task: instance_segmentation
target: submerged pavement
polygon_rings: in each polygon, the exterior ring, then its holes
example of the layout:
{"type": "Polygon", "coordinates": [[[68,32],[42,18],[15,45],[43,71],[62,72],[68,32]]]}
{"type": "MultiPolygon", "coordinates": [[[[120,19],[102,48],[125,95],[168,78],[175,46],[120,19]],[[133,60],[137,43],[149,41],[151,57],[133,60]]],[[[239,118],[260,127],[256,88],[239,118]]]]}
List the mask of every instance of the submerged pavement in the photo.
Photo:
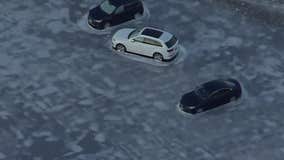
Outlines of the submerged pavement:
{"type": "Polygon", "coordinates": [[[267,23],[269,19],[259,19],[249,14],[233,10],[231,6],[221,5],[212,1],[182,0],[168,0],[164,1],[144,0],[150,15],[138,21],[133,21],[103,32],[89,31],[83,21],[90,7],[100,2],[92,0],[70,1],[42,0],[44,1],[29,0],[23,1],[11,0],[0,2],[0,160],[87,160],[91,159],[106,160],[183,160],[187,159],[202,160],[265,160],[269,159],[282,160],[284,155],[284,129],[283,125],[284,103],[284,81],[283,28],[278,24],[267,23]],[[150,59],[139,60],[131,57],[118,55],[110,49],[110,38],[117,29],[128,27],[139,27],[145,25],[157,26],[175,34],[179,38],[184,56],[176,63],[169,65],[154,65],[150,59]],[[202,82],[222,77],[234,77],[242,83],[244,95],[239,104],[230,104],[216,110],[193,117],[184,116],[175,109],[182,94],[189,91],[202,82]]]}

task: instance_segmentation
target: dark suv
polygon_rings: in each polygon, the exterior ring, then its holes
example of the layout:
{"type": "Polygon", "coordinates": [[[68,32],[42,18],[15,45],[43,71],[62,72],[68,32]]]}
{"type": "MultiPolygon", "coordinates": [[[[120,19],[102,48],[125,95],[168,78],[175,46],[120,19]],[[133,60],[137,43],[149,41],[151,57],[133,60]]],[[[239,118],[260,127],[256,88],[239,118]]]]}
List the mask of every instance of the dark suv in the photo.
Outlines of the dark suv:
{"type": "Polygon", "coordinates": [[[99,29],[103,29],[108,27],[111,26],[117,25],[130,20],[135,19],[136,16],[139,16],[143,14],[144,10],[141,0],[105,0],[98,6],[97,6],[89,11],[88,22],[88,24],[94,28],[99,29]]]}

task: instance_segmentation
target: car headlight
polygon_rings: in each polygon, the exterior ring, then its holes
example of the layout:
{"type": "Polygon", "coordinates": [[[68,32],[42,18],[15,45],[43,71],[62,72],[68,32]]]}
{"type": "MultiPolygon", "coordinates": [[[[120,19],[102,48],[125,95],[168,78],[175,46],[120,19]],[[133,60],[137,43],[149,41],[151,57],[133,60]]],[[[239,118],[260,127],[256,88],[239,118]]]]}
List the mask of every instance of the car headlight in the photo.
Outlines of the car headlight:
{"type": "Polygon", "coordinates": [[[195,109],[197,107],[193,106],[189,106],[189,109],[195,109]]]}
{"type": "Polygon", "coordinates": [[[96,23],[100,23],[104,20],[95,20],[96,23]]]}

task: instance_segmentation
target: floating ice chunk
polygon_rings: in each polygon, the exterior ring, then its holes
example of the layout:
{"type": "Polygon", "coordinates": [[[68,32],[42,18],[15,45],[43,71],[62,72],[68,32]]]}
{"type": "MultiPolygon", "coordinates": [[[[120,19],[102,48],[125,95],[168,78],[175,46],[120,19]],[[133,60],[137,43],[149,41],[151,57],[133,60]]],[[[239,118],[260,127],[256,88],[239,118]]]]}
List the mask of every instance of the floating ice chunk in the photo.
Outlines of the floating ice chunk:
{"type": "Polygon", "coordinates": [[[79,102],[80,105],[84,105],[88,106],[89,105],[93,105],[94,103],[92,99],[86,99],[79,102]]]}
{"type": "Polygon", "coordinates": [[[32,146],[33,142],[33,140],[29,138],[29,139],[24,140],[24,143],[23,143],[25,147],[29,147],[32,146]]]}
{"type": "Polygon", "coordinates": [[[42,50],[38,52],[37,51],[37,56],[40,58],[46,58],[50,56],[49,51],[47,50],[42,50]]]}
{"type": "Polygon", "coordinates": [[[165,103],[158,101],[157,101],[152,104],[160,110],[168,110],[169,108],[165,103]]]}
{"type": "Polygon", "coordinates": [[[144,131],[148,132],[152,132],[152,128],[148,125],[145,123],[142,124],[143,126],[144,131]]]}
{"type": "Polygon", "coordinates": [[[104,77],[103,80],[109,87],[114,88],[116,85],[114,81],[107,77],[104,77]]]}
{"type": "Polygon", "coordinates": [[[6,157],[6,155],[4,153],[0,152],[0,159],[5,159],[6,157]]]}
{"type": "Polygon", "coordinates": [[[38,93],[40,96],[44,96],[55,93],[58,91],[56,87],[52,86],[49,86],[45,88],[39,90],[38,93]]]}
{"type": "Polygon", "coordinates": [[[12,126],[10,129],[11,129],[14,134],[15,132],[16,137],[18,140],[22,140],[24,137],[24,136],[20,130],[12,126]]]}
{"type": "Polygon", "coordinates": [[[76,144],[70,144],[70,146],[69,146],[72,151],[76,153],[80,152],[84,149],[82,147],[76,144]]]}
{"type": "Polygon", "coordinates": [[[92,89],[95,93],[103,95],[109,98],[113,98],[115,96],[113,91],[107,90],[101,88],[95,87],[97,88],[92,88],[92,89]]]}
{"type": "Polygon", "coordinates": [[[105,142],[106,138],[104,134],[102,133],[100,133],[95,136],[95,141],[102,143],[105,142]]]}
{"type": "Polygon", "coordinates": [[[66,29],[66,25],[62,23],[64,22],[57,20],[55,21],[53,21],[47,24],[48,30],[49,28],[52,32],[52,33],[56,34],[60,32],[65,30],[66,29]]]}
{"type": "Polygon", "coordinates": [[[2,53],[0,55],[0,66],[6,66],[10,63],[11,59],[12,58],[7,55],[2,53]]]}
{"type": "Polygon", "coordinates": [[[47,137],[52,135],[51,132],[47,131],[43,131],[39,132],[34,132],[32,135],[35,137],[47,137]]]}
{"type": "Polygon", "coordinates": [[[118,121],[122,120],[122,118],[118,116],[114,115],[106,115],[104,118],[104,120],[111,121],[118,121]]]}
{"type": "Polygon", "coordinates": [[[270,120],[265,120],[264,122],[267,126],[272,127],[277,127],[277,123],[270,120]]]}
{"type": "Polygon", "coordinates": [[[5,111],[1,111],[0,114],[0,118],[3,119],[8,119],[8,115],[9,117],[10,115],[11,114],[5,111]]]}
{"type": "Polygon", "coordinates": [[[98,70],[104,67],[105,64],[103,63],[96,63],[98,64],[94,64],[92,67],[92,70],[98,70]]]}
{"type": "Polygon", "coordinates": [[[227,38],[223,44],[225,46],[229,46],[238,47],[242,45],[243,41],[241,38],[237,37],[231,37],[227,38]]]}

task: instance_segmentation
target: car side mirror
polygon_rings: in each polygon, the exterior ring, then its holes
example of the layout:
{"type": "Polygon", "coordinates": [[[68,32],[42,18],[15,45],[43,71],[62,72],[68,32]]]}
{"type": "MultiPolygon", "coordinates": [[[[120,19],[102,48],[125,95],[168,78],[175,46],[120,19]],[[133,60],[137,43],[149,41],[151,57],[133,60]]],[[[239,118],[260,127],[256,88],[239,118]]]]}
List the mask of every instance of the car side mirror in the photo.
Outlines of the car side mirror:
{"type": "Polygon", "coordinates": [[[131,39],[130,42],[135,42],[135,40],[133,39],[131,39]]]}

